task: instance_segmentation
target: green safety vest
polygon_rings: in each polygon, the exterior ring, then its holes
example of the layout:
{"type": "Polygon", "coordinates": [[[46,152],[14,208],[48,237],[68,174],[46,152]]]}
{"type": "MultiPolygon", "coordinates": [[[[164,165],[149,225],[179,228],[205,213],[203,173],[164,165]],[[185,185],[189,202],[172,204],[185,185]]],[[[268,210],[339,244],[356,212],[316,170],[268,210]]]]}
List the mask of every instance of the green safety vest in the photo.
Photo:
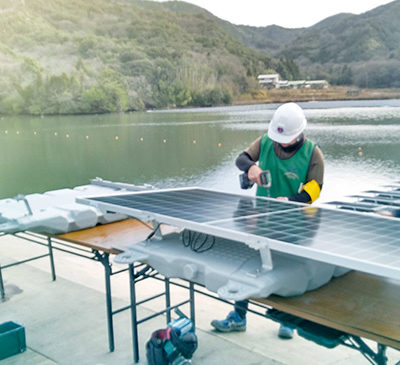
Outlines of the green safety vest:
{"type": "Polygon", "coordinates": [[[257,187],[257,196],[265,196],[276,197],[280,196],[289,197],[297,194],[301,186],[305,183],[307,175],[309,164],[314,148],[316,144],[310,140],[306,140],[300,149],[290,158],[286,160],[282,160],[277,157],[274,151],[273,142],[265,133],[261,140],[261,147],[259,161],[259,167],[263,170],[269,170],[271,174],[271,187],[268,189],[258,186],[257,187]]]}

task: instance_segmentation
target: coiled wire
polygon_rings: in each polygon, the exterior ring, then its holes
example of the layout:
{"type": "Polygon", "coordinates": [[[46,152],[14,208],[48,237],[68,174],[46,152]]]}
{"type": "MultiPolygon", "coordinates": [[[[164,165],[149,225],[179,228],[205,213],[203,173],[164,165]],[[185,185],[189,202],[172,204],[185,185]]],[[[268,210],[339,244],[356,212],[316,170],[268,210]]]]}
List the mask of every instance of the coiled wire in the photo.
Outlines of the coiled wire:
{"type": "Polygon", "coordinates": [[[193,251],[199,253],[205,252],[209,250],[214,246],[215,242],[215,236],[211,236],[207,234],[196,232],[189,230],[185,229],[182,233],[182,242],[185,247],[189,247],[193,251]]]}

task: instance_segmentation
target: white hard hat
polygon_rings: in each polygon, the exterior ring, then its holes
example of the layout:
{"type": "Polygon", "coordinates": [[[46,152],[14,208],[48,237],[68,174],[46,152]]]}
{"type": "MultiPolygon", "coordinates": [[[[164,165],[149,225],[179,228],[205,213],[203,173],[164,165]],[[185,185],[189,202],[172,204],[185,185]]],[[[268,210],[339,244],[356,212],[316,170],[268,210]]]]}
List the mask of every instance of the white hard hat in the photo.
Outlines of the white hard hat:
{"type": "Polygon", "coordinates": [[[282,105],[276,110],[270,123],[268,129],[268,134],[269,138],[276,142],[281,143],[289,143],[302,133],[306,127],[307,121],[303,111],[301,107],[295,103],[291,102],[282,105]]]}

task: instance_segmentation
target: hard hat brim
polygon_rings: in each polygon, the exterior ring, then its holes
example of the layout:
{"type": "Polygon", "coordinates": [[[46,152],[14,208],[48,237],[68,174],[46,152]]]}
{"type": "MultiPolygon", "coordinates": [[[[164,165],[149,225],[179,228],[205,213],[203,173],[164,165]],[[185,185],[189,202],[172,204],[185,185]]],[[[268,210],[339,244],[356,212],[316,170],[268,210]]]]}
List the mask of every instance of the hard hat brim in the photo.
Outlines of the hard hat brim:
{"type": "Polygon", "coordinates": [[[285,143],[290,143],[293,139],[297,137],[297,135],[293,136],[286,136],[275,132],[270,129],[268,129],[268,137],[275,142],[280,143],[287,144],[285,143]]]}
{"type": "Polygon", "coordinates": [[[292,141],[301,134],[304,130],[306,126],[306,120],[304,120],[303,124],[300,129],[299,128],[296,132],[289,135],[281,134],[276,132],[270,128],[268,128],[268,137],[272,140],[278,143],[282,143],[284,144],[289,143],[292,141]]]}

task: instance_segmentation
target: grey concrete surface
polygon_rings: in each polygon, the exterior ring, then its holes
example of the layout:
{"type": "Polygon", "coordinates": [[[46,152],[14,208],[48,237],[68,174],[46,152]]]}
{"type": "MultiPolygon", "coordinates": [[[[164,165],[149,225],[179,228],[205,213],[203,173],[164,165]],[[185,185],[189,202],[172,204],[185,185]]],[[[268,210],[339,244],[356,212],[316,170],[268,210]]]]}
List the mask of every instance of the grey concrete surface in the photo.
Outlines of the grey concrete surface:
{"type": "MultiPolygon", "coordinates": [[[[105,306],[104,285],[104,271],[100,263],[56,251],[55,256],[57,278],[56,282],[51,282],[49,259],[45,258],[2,270],[6,286],[7,300],[0,303],[0,323],[12,320],[25,326],[28,351],[0,361],[1,365],[49,365],[58,364],[107,365],[116,364],[121,365],[133,363],[130,323],[130,312],[126,311],[114,316],[115,349],[113,353],[108,352],[108,345],[105,306]]],[[[213,318],[223,318],[231,309],[229,305],[196,294],[196,322],[199,346],[192,361],[193,364],[250,364],[348,365],[369,364],[359,352],[343,347],[328,350],[298,336],[291,340],[282,340],[277,337],[278,325],[270,320],[249,314],[247,331],[243,333],[220,334],[213,332],[209,323],[213,318]]],[[[0,261],[2,265],[31,256],[47,252],[45,248],[11,236],[0,237],[0,261]]],[[[129,293],[127,272],[113,277],[112,281],[113,301],[114,309],[129,304],[129,293]]],[[[152,331],[165,327],[165,317],[159,317],[139,325],[139,337],[141,356],[140,364],[146,364],[144,346],[152,331]]],[[[162,290],[162,284],[153,280],[145,280],[139,284],[137,290],[138,300],[162,290]]],[[[139,318],[162,308],[163,300],[159,299],[139,307],[139,318]]],[[[187,297],[187,290],[175,288],[172,293],[173,300],[177,302],[187,297]]],[[[389,364],[396,364],[400,359],[400,351],[388,349],[389,364]]],[[[189,308],[182,308],[187,314],[189,308]]]]}

